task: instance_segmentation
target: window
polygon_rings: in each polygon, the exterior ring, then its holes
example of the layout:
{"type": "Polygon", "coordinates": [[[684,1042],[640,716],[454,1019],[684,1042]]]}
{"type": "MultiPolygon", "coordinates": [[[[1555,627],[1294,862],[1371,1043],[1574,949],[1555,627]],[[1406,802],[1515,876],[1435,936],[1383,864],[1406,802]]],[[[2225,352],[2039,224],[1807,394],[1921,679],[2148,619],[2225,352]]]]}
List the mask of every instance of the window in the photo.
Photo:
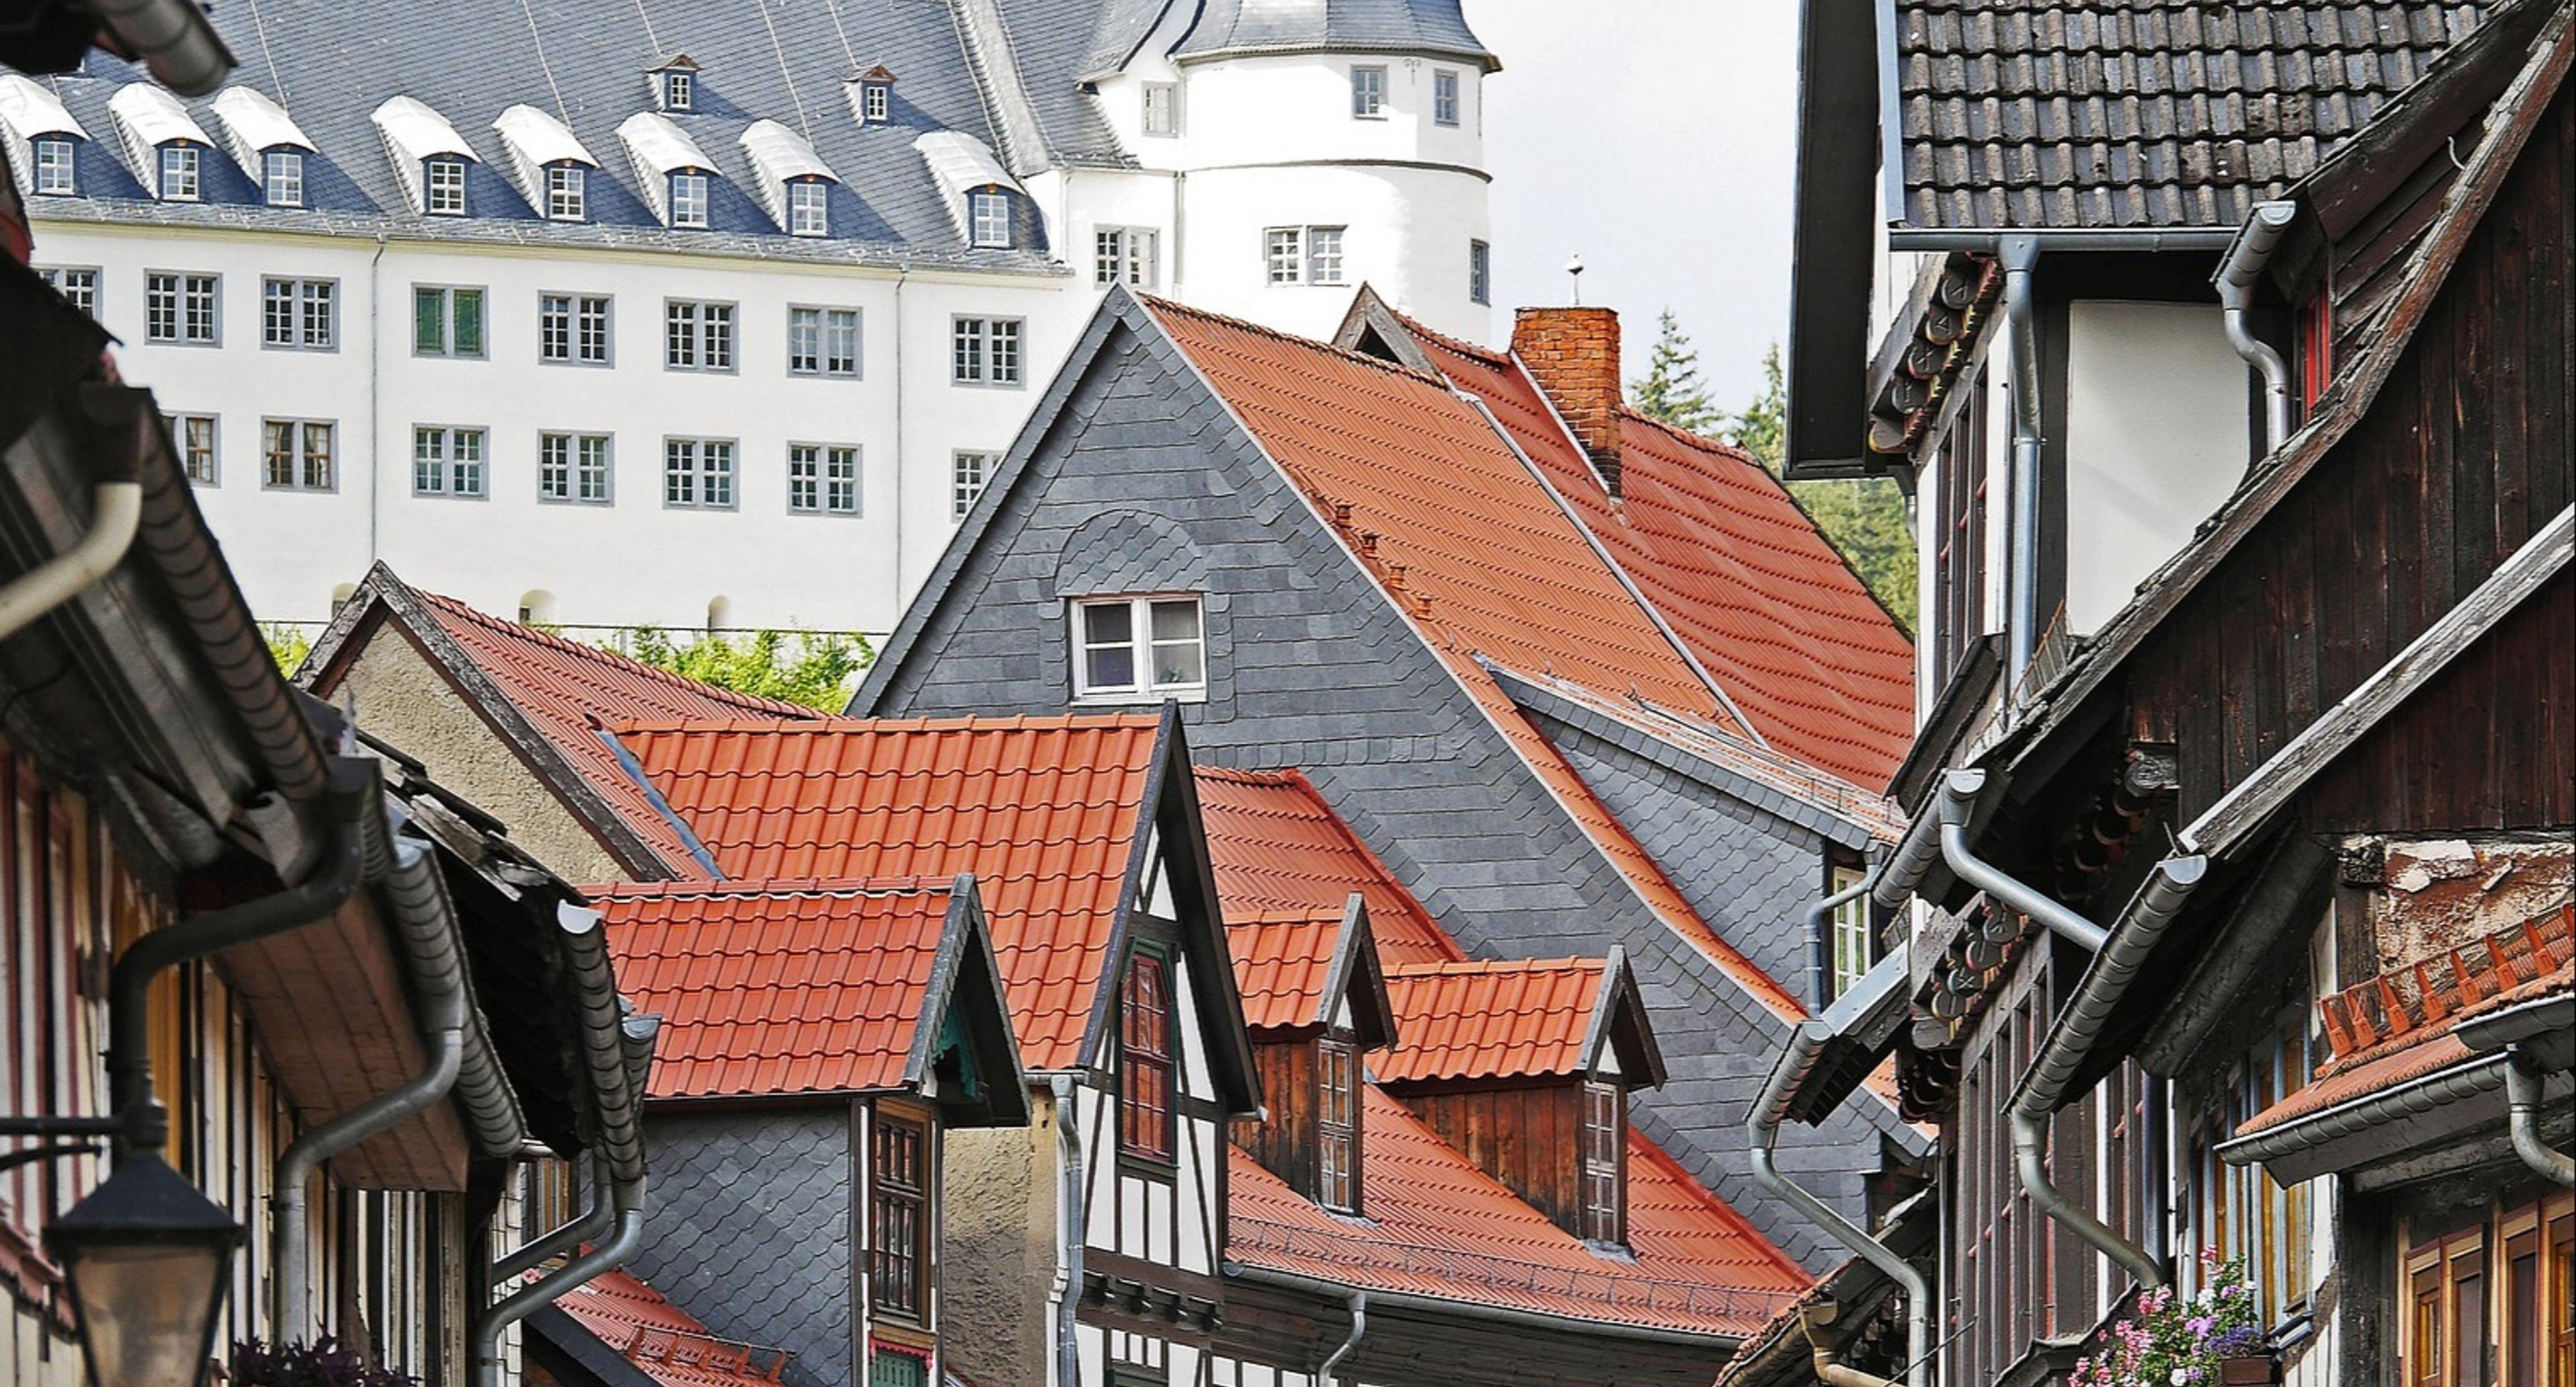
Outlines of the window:
{"type": "Polygon", "coordinates": [[[859,376],[860,310],[841,308],[791,307],[789,314],[788,370],[791,374],[853,378],[859,376]]]}
{"type": "Polygon", "coordinates": [[[868,122],[884,122],[890,119],[890,85],[883,83],[868,83],[863,85],[863,119],[868,122]]]}
{"type": "Polygon", "coordinates": [[[263,190],[266,203],[270,207],[291,208],[302,207],[305,203],[303,155],[299,151],[280,149],[265,152],[263,156],[263,190]]]}
{"type": "Polygon", "coordinates": [[[463,160],[452,158],[434,158],[424,161],[424,209],[426,214],[436,216],[463,216],[466,211],[466,170],[463,160]]]}
{"type": "Polygon", "coordinates": [[[952,518],[963,520],[986,486],[994,459],[992,454],[979,451],[958,451],[952,457],[952,518]]]}
{"type": "Polygon", "coordinates": [[[807,179],[786,185],[789,230],[792,235],[820,237],[828,234],[828,198],[829,184],[819,179],[807,179]]]}
{"type": "Polygon", "coordinates": [[[1932,626],[1934,688],[1944,688],[1983,637],[1986,629],[1985,547],[1988,488],[1987,427],[1987,379],[1982,370],[1966,388],[1966,395],[1934,455],[1937,495],[1932,536],[1934,579],[1932,626]]]}
{"type": "Polygon", "coordinates": [[[969,220],[971,229],[971,244],[976,248],[1009,248],[1013,243],[1012,231],[1011,200],[1008,194],[997,190],[985,189],[968,193],[969,220]]]}
{"type": "Polygon", "coordinates": [[[2280,1186],[2259,1166],[2235,1166],[2218,1159],[2213,1148],[2244,1122],[2304,1088],[2314,1068],[2307,1006],[2292,1006],[2276,1016],[2270,1031],[2239,1059],[2231,1088],[2218,1108],[2219,1124],[2199,1134],[2198,1241],[2245,1265],[2256,1292],[2258,1322],[2268,1329],[2282,1324],[2307,1300],[2311,1207],[2309,1185],[2280,1186]]]}
{"type": "Polygon", "coordinates": [[[96,318],[99,271],[96,267],[45,267],[38,270],[39,277],[75,308],[91,317],[96,318]]]}
{"type": "Polygon", "coordinates": [[[734,370],[733,345],[734,305],[723,303],[674,300],[666,302],[666,369],[722,372],[734,370]]]}
{"type": "Polygon", "coordinates": [[[213,274],[147,273],[147,341],[211,346],[217,343],[219,278],[213,274]]]}
{"type": "Polygon", "coordinates": [[[931,1221],[928,1207],[930,1144],[925,1124],[879,1109],[874,1113],[870,1173],[871,1303],[875,1309],[923,1323],[928,1315],[928,1240],[931,1221]]]}
{"type": "Polygon", "coordinates": [[[1317,1202],[1344,1213],[1358,1212],[1357,1158],[1359,1153],[1356,1062],[1352,1046],[1347,1039],[1327,1038],[1318,1042],[1318,1131],[1320,1146],[1317,1202]]]}
{"type": "Polygon", "coordinates": [[[1179,85],[1171,82],[1147,82],[1142,85],[1142,131],[1146,136],[1169,137],[1180,134],[1179,85]]]}
{"type": "Polygon", "coordinates": [[[336,346],[336,280],[273,278],[263,280],[263,347],[329,351],[336,346]]]}
{"type": "Polygon", "coordinates": [[[1461,125],[1460,102],[1460,80],[1458,71],[1438,68],[1433,74],[1433,116],[1436,126],[1455,127],[1461,125]]]}
{"type": "Polygon", "coordinates": [[[670,225],[675,228],[703,229],[709,226],[710,186],[708,176],[701,172],[683,171],[670,174],[668,186],[670,215],[670,225]]]}
{"type": "Polygon", "coordinates": [[[1103,288],[1119,284],[1150,290],[1156,287],[1158,263],[1158,232],[1150,228],[1102,227],[1095,230],[1095,286],[1103,288]]]}
{"type": "Polygon", "coordinates": [[[1582,1162],[1583,1236],[1596,1242],[1613,1243],[1624,1242],[1622,1173],[1625,1145],[1625,1117],[1622,1091],[1612,1084],[1588,1083],[1583,1086],[1582,1162]]]}
{"type": "Polygon", "coordinates": [[[952,321],[952,380],[957,383],[1016,386],[1022,383],[1022,355],[1023,321],[1019,319],[960,317],[952,321]]]}
{"type": "Polygon", "coordinates": [[[1200,603],[1196,597],[1121,597],[1083,601],[1076,605],[1076,696],[1088,698],[1201,695],[1207,683],[1200,603]]]}
{"type": "Polygon", "coordinates": [[[694,94],[693,74],[685,70],[664,70],[660,75],[660,93],[662,106],[667,110],[685,112],[692,110],[694,94]]]}
{"type": "Polygon", "coordinates": [[[1310,227],[1306,229],[1307,247],[1307,282],[1316,285],[1339,285],[1343,283],[1343,249],[1344,227],[1310,227]]]}
{"type": "Polygon", "coordinates": [[[553,164],[545,168],[545,202],[544,215],[551,220],[578,222],[586,219],[586,171],[578,164],[553,164]]]}
{"type": "Polygon", "coordinates": [[[485,355],[484,324],[484,291],[476,287],[415,286],[415,354],[420,356],[478,358],[485,355]]]}
{"type": "Polygon", "coordinates": [[[284,419],[267,419],[263,420],[264,488],[330,492],[334,487],[333,462],[336,425],[327,421],[284,419]]]}
{"type": "Polygon", "coordinates": [[[200,199],[200,150],[195,145],[169,144],[161,147],[159,153],[159,195],[162,200],[194,201],[200,199]]]}
{"type": "MultiPolygon", "coordinates": [[[[1836,906],[1827,924],[1830,989],[1828,1000],[1844,995],[1864,977],[1876,960],[1871,919],[1871,899],[1865,892],[1836,906]]],[[[1857,886],[1863,878],[1859,870],[1837,866],[1831,872],[1831,893],[1838,895],[1857,886]]]]}
{"type": "Polygon", "coordinates": [[[217,420],[215,416],[198,414],[173,414],[165,418],[185,476],[192,483],[210,486],[218,484],[218,447],[217,420]]]}
{"type": "Polygon", "coordinates": [[[673,508],[730,509],[734,506],[734,443],[728,440],[684,438],[665,439],[665,505],[673,508]]]}
{"type": "Polygon", "coordinates": [[[1383,119],[1385,114],[1388,69],[1383,66],[1354,66],[1350,71],[1351,115],[1359,119],[1383,119]]]}
{"type": "Polygon", "coordinates": [[[1469,295],[1472,302],[1482,305],[1491,304],[1491,271],[1489,242],[1471,239],[1469,251],[1469,295]]]}
{"type": "Polygon", "coordinates": [[[610,360],[610,297],[602,295],[549,294],[541,295],[541,327],[540,360],[548,362],[606,365],[610,360]]]}
{"type": "Polygon", "coordinates": [[[1337,226],[1268,228],[1264,234],[1264,252],[1267,283],[1274,285],[1297,284],[1338,285],[1344,283],[1344,228],[1337,226]]]}
{"type": "Polygon", "coordinates": [[[586,504],[607,504],[612,501],[610,438],[609,434],[548,432],[539,434],[538,471],[540,500],[586,504]]]}
{"type": "Polygon", "coordinates": [[[414,495],[482,498],[485,494],[485,430],[431,426],[415,427],[414,470],[414,495]]]}
{"type": "Polygon", "coordinates": [[[1171,1160],[1175,1152],[1172,1023],[1167,961],[1160,954],[1140,949],[1130,958],[1121,997],[1120,1116],[1120,1154],[1162,1163],[1171,1160]]]}
{"type": "Polygon", "coordinates": [[[920,1351],[889,1344],[876,1344],[870,1349],[868,1387],[930,1387],[928,1355],[920,1351]]]}
{"type": "Polygon", "coordinates": [[[796,444],[789,446],[789,511],[797,513],[855,515],[860,512],[859,489],[859,449],[853,446],[796,444]]]}
{"type": "Polygon", "coordinates": [[[34,192],[46,195],[73,195],[77,190],[75,152],[72,140],[58,138],[40,138],[33,141],[34,192]]]}
{"type": "Polygon", "coordinates": [[[1274,285],[1299,283],[1301,279],[1302,263],[1302,228],[1270,228],[1264,232],[1265,257],[1267,269],[1267,282],[1274,285]]]}

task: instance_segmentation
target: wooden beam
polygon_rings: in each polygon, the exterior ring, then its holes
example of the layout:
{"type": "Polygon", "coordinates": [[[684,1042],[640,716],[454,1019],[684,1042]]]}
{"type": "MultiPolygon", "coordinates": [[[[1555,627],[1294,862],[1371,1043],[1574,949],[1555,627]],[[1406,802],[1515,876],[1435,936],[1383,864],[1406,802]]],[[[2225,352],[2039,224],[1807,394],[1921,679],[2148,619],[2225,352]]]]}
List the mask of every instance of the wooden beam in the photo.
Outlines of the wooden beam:
{"type": "Polygon", "coordinates": [[[2222,858],[2242,843],[2316,775],[2576,558],[2576,506],[2569,506],[2467,596],[2231,790],[2179,836],[2184,849],[2222,858]]]}

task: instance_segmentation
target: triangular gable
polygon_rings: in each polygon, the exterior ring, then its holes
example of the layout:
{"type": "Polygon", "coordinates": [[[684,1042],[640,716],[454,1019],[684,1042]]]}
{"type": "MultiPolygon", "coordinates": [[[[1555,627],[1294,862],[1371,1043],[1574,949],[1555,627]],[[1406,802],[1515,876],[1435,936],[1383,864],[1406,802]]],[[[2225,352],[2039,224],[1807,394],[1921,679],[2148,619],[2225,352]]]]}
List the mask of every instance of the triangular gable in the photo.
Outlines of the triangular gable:
{"type": "Polygon", "coordinates": [[[1298,769],[1252,771],[1200,765],[1196,775],[1211,852],[1229,922],[1262,917],[1322,918],[1346,909],[1348,896],[1358,894],[1368,905],[1368,925],[1379,959],[1405,963],[1458,961],[1466,955],[1298,769]]]}
{"type": "Polygon", "coordinates": [[[972,1125],[1021,1126],[1028,1121],[1027,1080],[1020,1058],[1008,1000],[980,890],[971,873],[960,873],[951,888],[951,913],[925,997],[923,1019],[906,1065],[906,1078],[917,1092],[927,1088],[952,1123],[964,1120],[972,1125]]]}
{"type": "Polygon", "coordinates": [[[1340,915],[1329,918],[1303,914],[1229,918],[1227,929],[1231,956],[1250,1025],[1258,1039],[1286,1039],[1316,1034],[1345,1024],[1365,1052],[1394,1043],[1393,1014],[1363,895],[1353,891],[1340,915]]]}
{"type": "Polygon", "coordinates": [[[1395,1085],[1489,1084],[1615,1075],[1634,1088],[1660,1087],[1667,1074],[1624,950],[1615,947],[1606,958],[1492,960],[1389,970],[1388,984],[1401,1035],[1397,1047],[1370,1067],[1380,1081],[1395,1085]]]}

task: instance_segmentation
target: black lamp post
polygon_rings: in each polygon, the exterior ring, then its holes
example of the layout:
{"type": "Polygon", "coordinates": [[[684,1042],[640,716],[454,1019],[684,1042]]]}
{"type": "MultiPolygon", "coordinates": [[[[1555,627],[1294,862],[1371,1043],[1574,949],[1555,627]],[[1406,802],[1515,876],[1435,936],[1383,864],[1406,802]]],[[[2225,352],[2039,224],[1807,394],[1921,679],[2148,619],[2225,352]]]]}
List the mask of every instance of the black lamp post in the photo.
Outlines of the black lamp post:
{"type": "Polygon", "coordinates": [[[109,1179],[44,1231],[47,1249],[66,1272],[78,1335],[84,1346],[90,1387],[199,1387],[211,1356],[217,1318],[244,1229],[150,1150],[135,1150],[119,1161],[109,1179]]]}

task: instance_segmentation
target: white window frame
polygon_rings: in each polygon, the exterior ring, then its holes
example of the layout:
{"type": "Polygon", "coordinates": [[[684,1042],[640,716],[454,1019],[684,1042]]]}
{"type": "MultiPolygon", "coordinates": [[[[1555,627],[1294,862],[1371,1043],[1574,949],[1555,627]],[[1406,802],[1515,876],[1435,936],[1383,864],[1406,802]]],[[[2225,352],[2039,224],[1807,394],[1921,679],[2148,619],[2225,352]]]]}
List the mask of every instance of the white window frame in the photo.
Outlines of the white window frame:
{"type": "Polygon", "coordinates": [[[731,374],[738,370],[737,336],[738,304],[726,301],[666,299],[664,322],[664,366],[665,370],[709,374],[731,374]]]}
{"type": "Polygon", "coordinates": [[[727,511],[738,509],[738,440],[727,438],[664,436],[663,443],[663,504],[666,509],[712,510],[727,511]]]}
{"type": "Polygon", "coordinates": [[[304,156],[299,150],[274,148],[262,151],[262,193],[267,206],[279,208],[302,208],[305,203],[304,156]]]}
{"type": "Polygon", "coordinates": [[[1195,592],[1163,592],[1074,599],[1069,603],[1069,628],[1074,701],[1092,703],[1131,703],[1175,699],[1188,702],[1203,701],[1207,694],[1209,668],[1204,600],[1195,592]],[[1091,681],[1088,656],[1093,649],[1113,649],[1113,644],[1089,642],[1086,615],[1095,609],[1124,606],[1129,612],[1128,650],[1136,680],[1126,685],[1097,685],[1091,681]],[[1160,681],[1153,676],[1155,647],[1184,644],[1197,647],[1200,678],[1194,681],[1160,681]],[[1196,629],[1189,641],[1156,641],[1152,634],[1153,609],[1157,604],[1189,603],[1196,629]]]}
{"type": "Polygon", "coordinates": [[[712,185],[710,175],[704,171],[684,169],[672,172],[668,177],[667,188],[671,227],[677,229],[707,229],[711,224],[712,185]]]}
{"type": "Polygon", "coordinates": [[[262,348],[268,350],[329,352],[337,350],[338,281],[334,279],[267,276],[262,279],[262,348]]]}
{"type": "Polygon", "coordinates": [[[192,485],[209,487],[220,486],[220,416],[202,413],[177,412],[164,416],[182,474],[192,485]]]}
{"type": "Polygon", "coordinates": [[[73,196],[78,192],[76,149],[71,139],[58,136],[42,136],[31,141],[31,159],[33,163],[33,191],[39,195],[73,196]]]}
{"type": "Polygon", "coordinates": [[[874,123],[882,123],[890,120],[890,84],[882,82],[868,82],[862,84],[863,121],[874,123]]]}
{"type": "Polygon", "coordinates": [[[1304,231],[1303,227],[1265,227],[1263,234],[1264,282],[1271,286],[1302,284],[1304,271],[1304,231]]]}
{"type": "Polygon", "coordinates": [[[661,105],[668,111],[689,112],[694,110],[694,75],[686,70],[666,69],[659,74],[661,105]]]}
{"type": "Polygon", "coordinates": [[[1433,123],[1439,127],[1456,128],[1462,125],[1462,81],[1460,72],[1456,69],[1438,68],[1433,72],[1433,123]]]}
{"type": "Polygon", "coordinates": [[[1491,305],[1491,250],[1489,241],[1481,239],[1471,239],[1469,247],[1469,295],[1471,302],[1481,305],[1491,305]]]}
{"type": "Polygon", "coordinates": [[[74,307],[95,319],[97,315],[98,290],[101,268],[93,266],[37,266],[39,277],[74,307]]]}
{"type": "Polygon", "coordinates": [[[788,511],[793,514],[855,517],[861,514],[862,457],[859,446],[847,444],[795,442],[788,445],[788,511]]]}
{"type": "Polygon", "coordinates": [[[1305,228],[1305,283],[1320,286],[1341,286],[1347,282],[1346,226],[1309,226],[1305,228]]]}
{"type": "Polygon", "coordinates": [[[544,504],[606,506],[614,504],[614,477],[613,434],[560,430],[546,430],[539,433],[538,462],[538,500],[544,504]]]}
{"type": "Polygon", "coordinates": [[[1023,387],[1026,377],[1026,323],[1024,318],[981,315],[952,316],[952,384],[1011,389],[1023,387]]]}
{"type": "Polygon", "coordinates": [[[1094,284],[1097,289],[1119,284],[1151,292],[1159,286],[1159,231],[1154,228],[1119,226],[1098,226],[1094,232],[1094,284]]]}
{"type": "Polygon", "coordinates": [[[422,160],[423,198],[424,215],[463,217],[467,212],[465,160],[450,156],[438,156],[422,160]]]}
{"type": "Polygon", "coordinates": [[[413,479],[412,493],[415,497],[481,500],[489,496],[489,436],[484,428],[440,425],[416,425],[414,429],[413,479]]]}
{"type": "Polygon", "coordinates": [[[202,199],[201,159],[203,154],[198,146],[183,142],[171,142],[159,146],[157,189],[159,201],[198,201],[202,199]]]}
{"type": "MultiPolygon", "coordinates": [[[[1865,892],[1837,906],[1825,923],[1828,934],[1826,945],[1829,998],[1839,998],[1864,978],[1875,961],[1871,901],[1865,892]]],[[[1831,893],[1838,894],[1858,886],[1864,878],[1861,869],[1837,865],[1830,872],[1831,893]]]]}
{"type": "Polygon", "coordinates": [[[1355,64],[1349,70],[1351,113],[1353,120],[1385,120],[1388,115],[1389,91],[1389,68],[1383,64],[1355,64]]]}
{"type": "Polygon", "coordinates": [[[266,415],[262,420],[262,490],[328,493],[338,490],[337,420],[266,415]],[[269,444],[273,430],[283,427],[288,431],[287,463],[292,475],[285,481],[276,480],[270,466],[274,451],[269,444]],[[322,442],[319,483],[316,477],[314,441],[317,429],[322,442]]]}
{"type": "Polygon", "coordinates": [[[544,216],[547,220],[578,223],[586,220],[586,169],[578,163],[558,162],[544,167],[544,216]]]}
{"type": "Polygon", "coordinates": [[[1182,132],[1180,104],[1181,88],[1178,82],[1146,82],[1142,84],[1140,99],[1140,127],[1145,136],[1162,138],[1178,137],[1182,132]]]}
{"type": "Polygon", "coordinates": [[[794,236],[823,237],[829,234],[829,181],[819,178],[804,178],[785,184],[789,234],[794,236]]]}
{"type": "Polygon", "coordinates": [[[997,188],[987,187],[971,190],[967,194],[971,247],[981,249],[1008,249],[1014,245],[1012,199],[1010,194],[997,188]]]}
{"type": "Polygon", "coordinates": [[[963,520],[990,482],[992,474],[999,460],[999,454],[983,450],[958,450],[952,454],[952,520],[963,520]]]}
{"type": "Polygon", "coordinates": [[[539,355],[540,363],[592,367],[614,366],[613,295],[572,291],[540,291],[540,332],[539,355]],[[560,330],[564,354],[554,354],[548,335],[560,330]],[[591,354],[590,345],[595,334],[598,347],[597,355],[591,354]]]}
{"type": "Polygon", "coordinates": [[[146,275],[146,339],[150,344],[216,347],[221,346],[221,275],[197,272],[147,270],[146,275]],[[155,318],[162,310],[158,301],[167,297],[170,332],[158,332],[155,318]]]}
{"type": "Polygon", "coordinates": [[[836,379],[859,379],[862,374],[864,342],[863,313],[859,308],[818,305],[791,305],[789,309],[788,372],[791,376],[836,379]],[[846,337],[847,357],[839,354],[839,339],[846,337]]]}

